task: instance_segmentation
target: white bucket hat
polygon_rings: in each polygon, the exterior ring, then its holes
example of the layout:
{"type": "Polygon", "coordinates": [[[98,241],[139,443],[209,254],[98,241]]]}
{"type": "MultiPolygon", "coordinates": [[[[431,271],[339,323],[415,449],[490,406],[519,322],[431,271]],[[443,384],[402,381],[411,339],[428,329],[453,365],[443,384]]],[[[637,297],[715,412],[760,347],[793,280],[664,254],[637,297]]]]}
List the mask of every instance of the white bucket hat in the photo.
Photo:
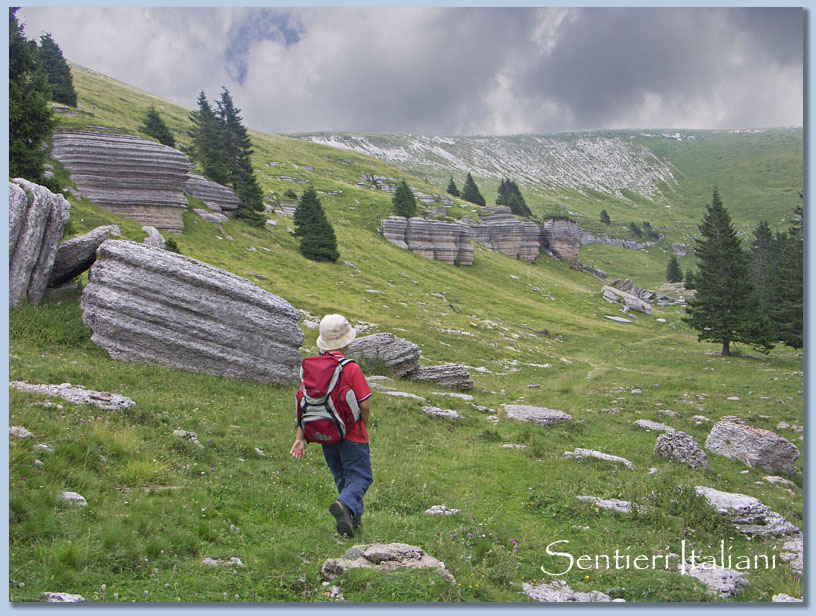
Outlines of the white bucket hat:
{"type": "Polygon", "coordinates": [[[319,325],[319,335],[317,341],[318,348],[323,351],[341,349],[351,343],[356,338],[356,330],[352,328],[347,320],[344,316],[337,314],[330,314],[323,317],[319,325]]]}

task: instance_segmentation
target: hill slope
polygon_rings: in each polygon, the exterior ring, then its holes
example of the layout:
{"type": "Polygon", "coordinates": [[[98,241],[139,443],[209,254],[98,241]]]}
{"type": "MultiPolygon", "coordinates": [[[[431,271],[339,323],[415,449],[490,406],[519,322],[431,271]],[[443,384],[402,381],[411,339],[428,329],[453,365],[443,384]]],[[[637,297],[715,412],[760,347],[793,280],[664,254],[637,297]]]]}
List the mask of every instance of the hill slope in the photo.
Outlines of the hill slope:
{"type": "MultiPolygon", "coordinates": [[[[71,383],[133,397],[136,408],[117,415],[66,403],[58,410],[34,395],[10,390],[10,424],[28,428],[52,453],[16,441],[10,449],[10,599],[39,600],[43,591],[64,591],[101,601],[330,601],[319,573],[322,563],[357,543],[402,542],[419,546],[444,562],[456,579],[454,585],[429,572],[351,572],[335,582],[348,601],[526,601],[522,583],[551,580],[540,569],[563,568],[563,560],[545,554],[552,541],[568,540],[571,554],[609,554],[630,545],[639,554],[678,550],[681,539],[718,547],[721,538],[739,555],[773,551],[773,540],[746,540],[683,486],[703,485],[753,495],[797,525],[803,523],[801,459],[790,490],[761,481],[764,472],[712,454],[707,473],[653,456],[655,434],[634,428],[636,418],[663,419],[703,443],[711,425],[691,417],[740,415],[756,426],[776,430],[777,423],[802,424],[802,355],[780,347],[763,359],[745,355],[722,359],[681,324],[679,308],[658,308],[624,326],[603,317],[621,313],[601,299],[599,281],[544,256],[529,265],[477,247],[473,267],[456,269],[390,246],[375,230],[390,208],[389,195],[355,186],[363,172],[401,178],[404,172],[372,158],[291,138],[251,132],[259,180],[269,200],[312,182],[337,233],[341,260],[336,264],[317,264],[299,257],[288,219],[280,218],[275,229],[256,230],[232,219],[220,230],[188,211],[178,243],[183,253],[246,277],[314,317],[339,310],[367,333],[388,331],[421,345],[424,365],[458,361],[470,366],[475,385],[471,402],[429,385],[397,381],[383,384],[461,413],[462,420],[435,419],[421,412],[422,402],[374,392],[371,431],[375,482],[368,494],[363,528],[353,541],[339,540],[327,510],[335,491],[319,450],[312,446],[303,462],[287,456],[293,433],[292,388],[265,386],[110,360],[82,326],[77,291],[58,294],[39,307],[23,307],[10,314],[10,376],[33,383],[71,383]],[[526,404],[561,410],[575,417],[571,423],[547,428],[512,421],[501,412],[504,404],[526,404]],[[630,516],[603,511],[575,499],[580,495],[622,498],[650,505],[650,513],[630,516]],[[609,462],[565,459],[562,454],[579,446],[629,458],[632,472],[609,462]],[[240,557],[246,568],[204,568],[202,559],[240,557]],[[89,507],[75,510],[58,500],[61,490],[79,491],[89,507]],[[438,503],[463,510],[460,516],[426,517],[422,512],[438,503]],[[203,449],[172,434],[176,428],[196,433],[203,449]],[[680,416],[668,420],[657,412],[671,408],[680,416]]],[[[561,577],[578,591],[600,590],[629,601],[706,601],[712,598],[691,579],[667,570],[573,570],[561,577]]],[[[64,119],[72,125],[107,125],[134,132],[154,97],[73,66],[80,106],[92,115],[64,119]]],[[[777,592],[802,596],[802,583],[782,564],[774,570],[752,570],[741,600],[766,601],[777,592]]],[[[142,240],[140,227],[72,196],[72,234],[111,222],[121,223],[125,239],[142,240]]],[[[159,107],[183,144],[186,110],[161,102],[159,107]]],[[[304,320],[304,354],[315,351],[316,331],[304,320]]],[[[440,187],[411,176],[408,181],[432,193],[440,187]]],[[[799,434],[790,427],[779,431],[800,447],[799,434]]]]}

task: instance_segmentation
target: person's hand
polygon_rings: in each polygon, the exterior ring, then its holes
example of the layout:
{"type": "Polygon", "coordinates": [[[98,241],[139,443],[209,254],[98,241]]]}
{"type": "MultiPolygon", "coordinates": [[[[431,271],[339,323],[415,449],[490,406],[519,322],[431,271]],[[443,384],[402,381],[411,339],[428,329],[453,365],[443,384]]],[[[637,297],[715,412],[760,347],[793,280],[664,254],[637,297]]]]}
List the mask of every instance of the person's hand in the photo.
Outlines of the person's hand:
{"type": "Polygon", "coordinates": [[[296,438],[290,450],[290,455],[296,459],[301,459],[305,455],[306,447],[306,441],[302,439],[298,439],[296,438]]]}

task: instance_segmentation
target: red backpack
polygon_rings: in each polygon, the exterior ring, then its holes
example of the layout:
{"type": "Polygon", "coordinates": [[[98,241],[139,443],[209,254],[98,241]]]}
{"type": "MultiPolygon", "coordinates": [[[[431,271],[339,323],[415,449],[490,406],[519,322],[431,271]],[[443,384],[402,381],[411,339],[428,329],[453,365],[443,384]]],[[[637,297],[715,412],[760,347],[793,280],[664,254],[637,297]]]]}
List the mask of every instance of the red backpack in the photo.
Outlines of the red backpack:
{"type": "Polygon", "coordinates": [[[354,361],[350,359],[340,360],[329,354],[303,359],[301,367],[301,386],[296,395],[298,424],[303,431],[306,441],[327,444],[337,443],[344,439],[348,429],[360,418],[361,413],[355,394],[343,372],[343,367],[354,361]]]}

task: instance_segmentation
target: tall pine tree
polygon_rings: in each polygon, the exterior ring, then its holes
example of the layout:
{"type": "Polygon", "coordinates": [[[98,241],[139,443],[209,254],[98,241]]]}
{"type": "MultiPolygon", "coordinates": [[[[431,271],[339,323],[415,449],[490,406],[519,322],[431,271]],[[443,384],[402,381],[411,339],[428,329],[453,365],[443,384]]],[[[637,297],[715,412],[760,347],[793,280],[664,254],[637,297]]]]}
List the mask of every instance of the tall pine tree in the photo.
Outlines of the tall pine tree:
{"type": "Polygon", "coordinates": [[[742,342],[766,353],[772,348],[770,327],[759,308],[750,278],[748,262],[727,210],[723,206],[718,190],[714,188],[712,201],[700,227],[700,237],[695,239],[694,253],[697,258],[697,267],[694,279],[696,294],[688,303],[683,321],[698,331],[698,340],[721,343],[723,356],[730,356],[730,343],[742,342]]]}
{"type": "Polygon", "coordinates": [[[791,348],[803,348],[803,209],[800,205],[794,212],[794,221],[787,233],[778,235],[774,247],[776,258],[774,273],[774,296],[767,309],[768,317],[773,326],[775,338],[791,348]]]}
{"type": "Polygon", "coordinates": [[[50,92],[46,74],[42,68],[36,43],[25,38],[23,26],[18,23],[15,13],[19,8],[9,8],[9,177],[22,177],[40,184],[46,183],[44,176],[44,164],[48,154],[42,145],[50,135],[54,124],[53,113],[48,103],[50,92]]]}
{"type": "Polygon", "coordinates": [[[683,275],[676,256],[672,254],[668,263],[666,278],[668,282],[674,283],[683,281],[683,275]]]}
{"type": "Polygon", "coordinates": [[[173,134],[164,122],[154,105],[151,104],[147,111],[143,122],[138,129],[142,132],[153,137],[163,144],[171,147],[175,147],[175,140],[173,134]]]}
{"type": "Polygon", "coordinates": [[[46,71],[51,92],[51,100],[74,107],[77,107],[77,95],[73,85],[72,76],[68,64],[63,55],[62,51],[50,33],[40,36],[39,56],[45,71],[46,71]]]}
{"type": "Polygon", "coordinates": [[[486,204],[484,197],[481,194],[471,174],[468,172],[461,194],[461,198],[472,203],[483,206],[486,204]]]}
{"type": "Polygon", "coordinates": [[[295,236],[300,238],[299,251],[304,257],[316,261],[323,261],[336,262],[339,257],[335,233],[323,210],[314,188],[310,186],[303,193],[294,213],[295,236]]]}
{"type": "Polygon", "coordinates": [[[460,192],[455,183],[452,177],[451,178],[449,184],[446,190],[447,193],[453,196],[457,197],[461,196],[460,192]]]}
{"type": "Polygon", "coordinates": [[[198,109],[190,113],[190,117],[193,127],[191,132],[193,157],[201,166],[203,175],[215,182],[226,185],[230,182],[230,170],[223,127],[218,117],[213,110],[203,91],[201,91],[197,101],[198,109]]]}
{"type": "Polygon", "coordinates": [[[516,182],[506,178],[502,178],[498,191],[498,195],[496,199],[496,204],[509,206],[513,214],[520,216],[531,216],[532,214],[524,199],[516,182]]]}
{"type": "Polygon", "coordinates": [[[405,217],[411,217],[417,215],[416,199],[412,191],[404,179],[398,183],[392,198],[392,204],[395,215],[405,217]]]}
{"type": "Polygon", "coordinates": [[[611,220],[606,210],[604,208],[600,213],[600,221],[605,224],[610,224],[611,220]]]}
{"type": "Polygon", "coordinates": [[[773,235],[767,221],[761,221],[754,230],[754,236],[748,254],[751,275],[755,293],[762,313],[767,315],[769,306],[773,300],[774,276],[774,271],[776,264],[776,260],[774,256],[776,249],[773,235]]]}

